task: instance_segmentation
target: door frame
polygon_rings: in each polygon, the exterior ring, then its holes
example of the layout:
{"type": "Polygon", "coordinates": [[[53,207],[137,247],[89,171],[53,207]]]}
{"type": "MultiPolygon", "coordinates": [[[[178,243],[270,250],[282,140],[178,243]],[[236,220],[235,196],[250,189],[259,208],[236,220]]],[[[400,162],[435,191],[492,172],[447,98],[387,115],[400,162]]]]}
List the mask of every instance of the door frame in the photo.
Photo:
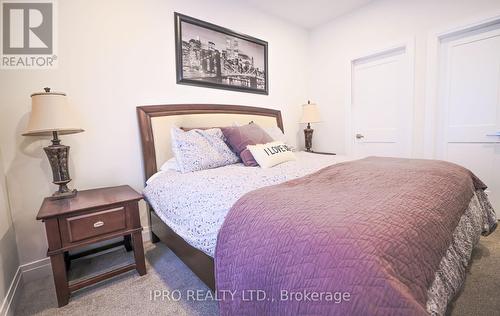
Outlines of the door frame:
{"type": "Polygon", "coordinates": [[[409,93],[408,100],[412,115],[409,119],[409,127],[408,145],[410,149],[409,156],[413,156],[414,121],[415,113],[415,104],[414,100],[415,94],[415,38],[411,37],[403,41],[385,45],[380,48],[372,50],[349,59],[346,64],[347,84],[345,111],[346,114],[345,145],[347,155],[352,156],[354,144],[352,119],[353,119],[352,107],[354,70],[355,63],[364,60],[375,58],[379,56],[383,56],[401,50],[403,50],[408,62],[408,67],[409,85],[408,89],[409,93]]]}
{"type": "Polygon", "coordinates": [[[496,25],[500,25],[500,12],[493,15],[478,17],[440,30],[429,32],[427,42],[427,53],[426,86],[424,132],[424,157],[430,159],[435,159],[437,154],[437,147],[440,142],[438,139],[443,118],[439,115],[442,111],[440,100],[440,93],[441,84],[440,71],[443,65],[441,62],[441,50],[443,41],[452,37],[455,37],[496,25]]]}

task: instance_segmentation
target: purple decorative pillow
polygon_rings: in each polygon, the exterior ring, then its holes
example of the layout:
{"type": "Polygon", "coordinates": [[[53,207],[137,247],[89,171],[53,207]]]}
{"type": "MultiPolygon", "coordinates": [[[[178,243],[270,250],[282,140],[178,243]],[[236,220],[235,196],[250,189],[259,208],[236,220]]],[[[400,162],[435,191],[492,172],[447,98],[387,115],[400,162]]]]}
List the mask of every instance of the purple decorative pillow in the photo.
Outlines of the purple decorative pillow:
{"type": "Polygon", "coordinates": [[[226,127],[221,129],[226,139],[226,141],[234,152],[241,158],[245,166],[258,166],[258,164],[246,146],[251,145],[264,144],[274,141],[261,127],[254,123],[250,123],[250,124],[242,126],[226,127]]]}

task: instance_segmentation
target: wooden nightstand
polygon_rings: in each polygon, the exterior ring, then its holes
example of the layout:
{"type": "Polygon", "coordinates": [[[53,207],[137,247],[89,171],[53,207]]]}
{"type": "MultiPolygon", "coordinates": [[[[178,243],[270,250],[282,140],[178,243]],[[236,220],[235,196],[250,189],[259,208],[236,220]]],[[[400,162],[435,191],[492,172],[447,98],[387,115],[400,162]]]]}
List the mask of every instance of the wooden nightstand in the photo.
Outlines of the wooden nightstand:
{"type": "Polygon", "coordinates": [[[336,153],[325,152],[309,151],[308,153],[316,154],[327,155],[336,155],[336,153]]]}
{"type": "Polygon", "coordinates": [[[138,203],[143,197],[129,186],[121,186],[79,191],[75,197],[66,199],[56,200],[45,198],[37,216],[37,220],[42,220],[45,224],[49,249],[47,253],[51,261],[59,308],[67,304],[71,293],[82,288],[134,269],[141,275],[146,274],[145,262],[142,238],[142,228],[140,221],[138,203]],[[125,240],[125,246],[133,250],[135,262],[95,276],[70,284],[67,277],[68,251],[73,249],[122,236],[125,240]]]}

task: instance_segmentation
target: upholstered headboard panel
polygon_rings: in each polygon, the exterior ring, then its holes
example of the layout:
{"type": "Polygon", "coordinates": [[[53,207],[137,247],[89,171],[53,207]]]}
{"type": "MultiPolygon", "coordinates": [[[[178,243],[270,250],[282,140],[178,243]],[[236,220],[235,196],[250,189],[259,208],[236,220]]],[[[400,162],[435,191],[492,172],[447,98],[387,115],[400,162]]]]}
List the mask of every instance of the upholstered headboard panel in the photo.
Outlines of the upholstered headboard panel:
{"type": "Polygon", "coordinates": [[[161,165],[172,156],[170,131],[173,126],[188,128],[198,128],[230,126],[234,124],[247,124],[252,121],[263,127],[268,127],[277,126],[283,130],[282,120],[280,111],[264,108],[230,105],[198,104],[190,105],[164,105],[142,106],[137,107],[143,154],[145,174],[145,179],[147,179],[156,172],[161,165]]]}
{"type": "Polygon", "coordinates": [[[277,122],[275,118],[271,117],[252,115],[226,114],[193,114],[189,115],[170,116],[156,117],[151,118],[152,124],[153,135],[155,146],[156,166],[159,167],[167,160],[172,157],[170,131],[173,126],[189,128],[195,128],[217,127],[230,126],[236,123],[241,125],[246,124],[252,121],[263,127],[277,126],[277,122]]]}

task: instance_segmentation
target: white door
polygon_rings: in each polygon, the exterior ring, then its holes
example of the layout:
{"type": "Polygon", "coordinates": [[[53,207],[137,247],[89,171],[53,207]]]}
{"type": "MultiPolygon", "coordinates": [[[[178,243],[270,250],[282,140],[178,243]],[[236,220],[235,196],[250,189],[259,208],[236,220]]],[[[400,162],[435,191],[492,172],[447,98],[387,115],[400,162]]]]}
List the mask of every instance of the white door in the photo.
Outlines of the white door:
{"type": "Polygon", "coordinates": [[[411,156],[412,93],[413,93],[411,63],[406,47],[400,47],[377,55],[355,60],[352,64],[351,103],[351,129],[350,140],[353,156],[359,158],[372,155],[379,156],[407,157],[411,156]]]}
{"type": "Polygon", "coordinates": [[[473,171],[489,188],[487,192],[496,211],[500,214],[500,28],[493,29],[491,27],[482,31],[475,31],[442,41],[441,45],[440,62],[441,66],[440,75],[439,103],[441,128],[438,129],[438,144],[436,150],[438,158],[454,162],[464,166],[473,171]]]}

